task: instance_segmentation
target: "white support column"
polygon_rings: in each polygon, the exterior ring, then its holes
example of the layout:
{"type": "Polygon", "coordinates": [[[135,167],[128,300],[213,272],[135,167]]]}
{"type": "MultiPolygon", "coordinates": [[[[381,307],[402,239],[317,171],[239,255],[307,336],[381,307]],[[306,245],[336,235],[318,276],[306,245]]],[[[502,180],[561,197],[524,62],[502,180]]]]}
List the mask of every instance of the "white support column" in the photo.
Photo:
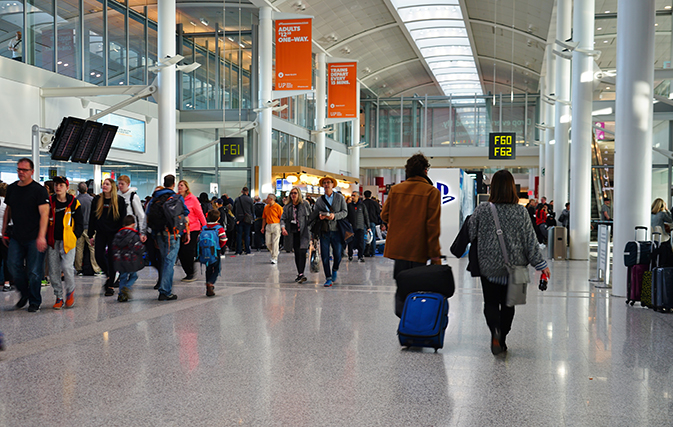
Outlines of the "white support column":
{"type": "MultiPolygon", "coordinates": [[[[570,101],[571,81],[571,61],[558,57],[556,61],[556,84],[555,95],[557,100],[555,112],[554,184],[553,195],[547,196],[553,198],[556,208],[560,212],[559,207],[563,207],[568,200],[569,176],[569,133],[571,117],[570,106],[559,101],[570,101]]],[[[558,0],[557,7],[557,31],[556,38],[561,41],[569,40],[572,35],[572,0],[558,0]]]]}
{"type": "Polygon", "coordinates": [[[259,108],[262,109],[258,116],[259,126],[259,144],[258,149],[259,183],[260,195],[265,195],[273,192],[272,179],[272,108],[266,108],[268,102],[272,101],[273,66],[273,53],[272,53],[274,34],[273,33],[273,13],[271,7],[265,7],[260,8],[259,23],[259,68],[260,72],[259,81],[259,108]]]}
{"type": "MultiPolygon", "coordinates": [[[[554,185],[554,181],[555,133],[554,129],[547,129],[546,134],[545,167],[545,186],[541,191],[540,198],[545,197],[549,200],[553,199],[554,185]]],[[[546,95],[549,95],[555,91],[556,79],[556,65],[555,67],[556,58],[552,51],[552,46],[547,46],[546,51],[546,95]]],[[[555,105],[547,104],[545,123],[548,126],[553,127],[555,124],[555,105]]]]}
{"type": "Polygon", "coordinates": [[[352,121],[352,131],[351,144],[358,147],[351,148],[349,157],[350,163],[350,172],[352,177],[360,178],[360,146],[359,148],[360,140],[360,83],[356,81],[357,96],[356,94],[357,115],[356,119],[352,121]]]}
{"type": "MultiPolygon", "coordinates": [[[[592,57],[576,50],[572,53],[572,143],[570,149],[570,164],[572,164],[570,184],[570,204],[572,220],[569,226],[570,259],[577,260],[589,260],[589,251],[591,209],[591,146],[593,130],[592,125],[592,105],[594,74],[593,67],[594,61],[592,57]]],[[[578,49],[593,50],[594,28],[595,0],[575,0],[573,14],[573,41],[579,43],[578,49]]],[[[558,204],[557,211],[561,211],[563,204],[558,204]]]]}
{"type": "Polygon", "coordinates": [[[614,224],[613,296],[626,296],[627,286],[627,270],[622,261],[626,242],[634,239],[634,226],[649,226],[651,220],[650,216],[652,173],[652,140],[653,110],[652,106],[654,75],[655,17],[655,0],[620,0],[618,4],[617,71],[616,91],[615,184],[613,208],[614,224]]]}
{"type": "MultiPolygon", "coordinates": [[[[538,188],[538,193],[535,198],[538,199],[544,191],[545,187],[545,177],[546,131],[544,130],[539,130],[539,140],[538,145],[539,153],[538,157],[539,159],[538,166],[539,164],[538,173],[539,177],[538,188]]],[[[542,96],[546,93],[546,75],[540,79],[540,83],[539,114],[539,122],[544,124],[546,117],[548,104],[542,100],[542,96]]]]}
{"type": "MultiPolygon", "coordinates": [[[[160,69],[158,79],[158,135],[159,147],[158,180],[161,185],[164,175],[176,173],[176,156],[177,152],[176,131],[176,70],[174,65],[160,69]]],[[[173,57],[176,53],[176,0],[162,0],[158,2],[158,58],[160,62],[167,57],[173,57]]]]}
{"type": "MultiPolygon", "coordinates": [[[[318,65],[316,71],[316,100],[315,104],[316,126],[316,130],[319,131],[323,130],[325,126],[326,112],[326,73],[327,69],[326,64],[326,55],[323,53],[318,53],[318,65]]],[[[324,170],[325,168],[326,149],[324,132],[319,132],[316,136],[316,160],[315,165],[317,170],[324,170]]]]}
{"type": "Polygon", "coordinates": [[[546,148],[544,141],[541,141],[539,148],[539,174],[538,193],[536,197],[538,201],[543,194],[545,190],[546,180],[545,174],[546,148]]]}

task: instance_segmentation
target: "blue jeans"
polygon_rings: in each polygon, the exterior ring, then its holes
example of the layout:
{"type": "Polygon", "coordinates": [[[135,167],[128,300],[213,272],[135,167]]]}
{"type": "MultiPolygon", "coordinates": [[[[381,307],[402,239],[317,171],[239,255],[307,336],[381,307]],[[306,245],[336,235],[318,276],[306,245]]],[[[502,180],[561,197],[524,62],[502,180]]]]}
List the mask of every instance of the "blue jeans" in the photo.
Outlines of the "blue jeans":
{"type": "Polygon", "coordinates": [[[165,232],[153,235],[156,241],[159,249],[162,260],[161,266],[162,270],[159,292],[167,296],[171,295],[173,281],[174,269],[180,245],[180,236],[176,237],[165,232]]]}
{"type": "Polygon", "coordinates": [[[119,287],[120,291],[125,288],[131,289],[131,288],[138,278],[138,276],[136,272],[122,272],[119,279],[120,283],[119,287]]]}
{"type": "Polygon", "coordinates": [[[14,239],[10,239],[8,255],[8,265],[16,287],[21,292],[21,298],[27,298],[31,305],[40,306],[42,301],[41,292],[41,282],[44,275],[44,265],[45,253],[37,251],[36,240],[24,241],[19,241],[14,239]]]}
{"type": "Polygon", "coordinates": [[[217,261],[211,264],[206,267],[206,283],[215,284],[216,281],[220,274],[221,268],[221,261],[219,258],[217,261]]]}
{"type": "Polygon", "coordinates": [[[250,243],[251,224],[248,224],[241,220],[236,226],[236,240],[237,238],[236,254],[242,254],[242,239],[245,243],[245,251],[247,254],[251,254],[250,243]]]}
{"type": "Polygon", "coordinates": [[[372,232],[373,236],[373,239],[371,244],[370,245],[370,251],[369,255],[374,256],[376,252],[377,242],[376,237],[377,239],[376,232],[376,224],[373,222],[370,223],[370,228],[372,232]]]}
{"type": "Polygon", "coordinates": [[[329,260],[330,254],[330,245],[332,249],[334,261],[333,264],[333,270],[338,271],[342,255],[342,240],[341,233],[338,231],[330,231],[323,234],[320,238],[320,245],[321,257],[326,278],[331,278],[332,276],[329,260]]]}

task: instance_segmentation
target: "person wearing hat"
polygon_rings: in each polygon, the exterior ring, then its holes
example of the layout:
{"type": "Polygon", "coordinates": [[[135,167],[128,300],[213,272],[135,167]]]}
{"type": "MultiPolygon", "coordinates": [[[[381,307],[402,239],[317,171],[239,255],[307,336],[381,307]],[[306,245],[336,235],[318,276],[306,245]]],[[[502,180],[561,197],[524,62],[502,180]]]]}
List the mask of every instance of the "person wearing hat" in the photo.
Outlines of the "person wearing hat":
{"type": "Polygon", "coordinates": [[[325,189],[325,194],[316,201],[314,209],[309,219],[309,223],[319,220],[324,221],[321,227],[320,240],[320,249],[323,266],[326,278],[324,286],[329,288],[336,281],[343,250],[343,238],[336,221],[346,218],[348,214],[347,206],[344,197],[339,193],[333,191],[337,181],[332,176],[325,176],[320,179],[319,184],[325,189]],[[331,270],[329,261],[330,255],[330,245],[332,248],[334,262],[331,270]]]}
{"type": "Polygon", "coordinates": [[[76,251],[77,239],[83,234],[83,216],[79,201],[73,196],[67,193],[69,186],[68,179],[62,176],[53,177],[55,193],[49,197],[49,220],[47,232],[47,242],[48,248],[47,253],[49,268],[50,281],[56,297],[56,301],[52,308],[59,310],[64,307],[69,308],[74,305],[75,275],[74,263],[76,251]],[[63,272],[64,282],[60,280],[63,272]]]}

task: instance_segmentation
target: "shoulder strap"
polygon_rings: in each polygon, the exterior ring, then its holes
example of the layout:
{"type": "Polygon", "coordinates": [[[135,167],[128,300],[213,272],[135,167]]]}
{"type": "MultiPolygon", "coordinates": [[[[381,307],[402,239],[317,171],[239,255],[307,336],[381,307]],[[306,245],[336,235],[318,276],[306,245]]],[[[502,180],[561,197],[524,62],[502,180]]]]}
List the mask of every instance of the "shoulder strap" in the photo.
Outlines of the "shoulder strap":
{"type": "Polygon", "coordinates": [[[505,244],[503,233],[500,225],[498,216],[496,208],[493,203],[489,203],[496,227],[496,231],[503,256],[505,263],[509,265],[509,259],[505,244]]]}
{"type": "Polygon", "coordinates": [[[322,195],[321,197],[326,206],[328,207],[330,211],[333,211],[332,207],[328,201],[325,195],[322,195]]]}

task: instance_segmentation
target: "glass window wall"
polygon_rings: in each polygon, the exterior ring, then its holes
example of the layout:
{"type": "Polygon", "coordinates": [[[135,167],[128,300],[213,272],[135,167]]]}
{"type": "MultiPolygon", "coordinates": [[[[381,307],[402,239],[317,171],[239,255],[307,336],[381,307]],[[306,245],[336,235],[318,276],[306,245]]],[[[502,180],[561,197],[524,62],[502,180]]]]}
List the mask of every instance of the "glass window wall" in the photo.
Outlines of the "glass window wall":
{"type": "Polygon", "coordinates": [[[361,107],[364,132],[364,141],[371,147],[388,148],[408,147],[471,146],[487,146],[489,132],[515,132],[517,143],[523,145],[531,145],[535,139],[535,131],[534,120],[537,108],[538,99],[537,95],[517,95],[512,102],[508,97],[501,100],[498,95],[494,106],[492,96],[450,97],[427,97],[387,99],[363,99],[361,107]]]}

